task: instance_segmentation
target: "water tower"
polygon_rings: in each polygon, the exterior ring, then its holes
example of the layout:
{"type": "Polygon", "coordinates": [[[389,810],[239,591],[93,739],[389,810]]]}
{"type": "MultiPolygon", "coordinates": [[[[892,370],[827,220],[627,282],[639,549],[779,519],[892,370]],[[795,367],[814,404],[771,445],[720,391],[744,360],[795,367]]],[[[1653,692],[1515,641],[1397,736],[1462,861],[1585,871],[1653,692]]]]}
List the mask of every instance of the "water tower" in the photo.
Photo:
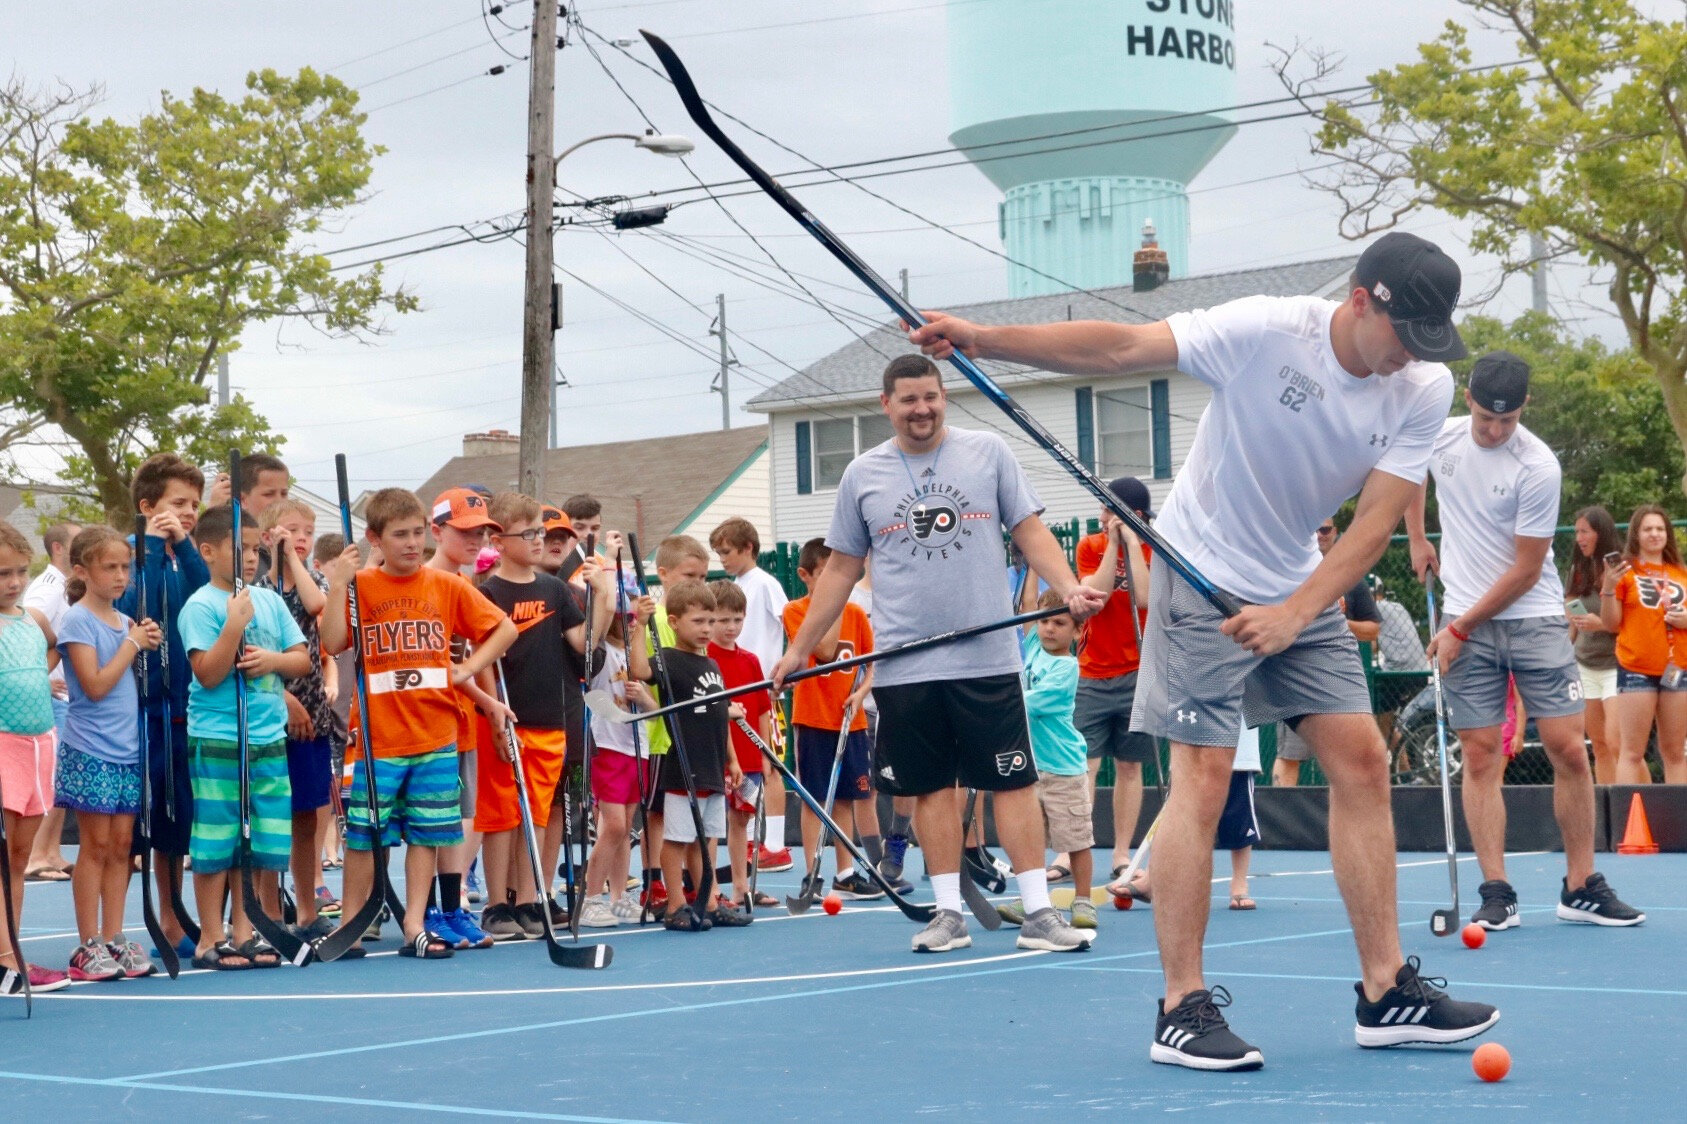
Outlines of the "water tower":
{"type": "MultiPolygon", "coordinates": [[[[1235,103],[1234,0],[951,0],[947,10],[952,140],[1006,195],[999,212],[1000,238],[1009,257],[1085,289],[1128,284],[1145,222],[1152,221],[1174,278],[1187,272],[1189,223],[1186,186],[1236,131],[1216,109],[1235,103]]],[[[1015,297],[1064,291],[1064,286],[1022,266],[1009,264],[1010,293],[1015,297]]]]}

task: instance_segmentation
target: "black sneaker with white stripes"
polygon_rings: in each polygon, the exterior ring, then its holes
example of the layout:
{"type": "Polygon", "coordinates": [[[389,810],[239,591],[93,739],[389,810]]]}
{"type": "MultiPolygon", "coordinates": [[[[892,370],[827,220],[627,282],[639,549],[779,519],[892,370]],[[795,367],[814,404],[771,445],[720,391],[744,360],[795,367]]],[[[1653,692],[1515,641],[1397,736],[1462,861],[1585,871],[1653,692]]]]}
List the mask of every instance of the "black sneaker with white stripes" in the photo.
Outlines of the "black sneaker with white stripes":
{"type": "Polygon", "coordinates": [[[1263,1066],[1263,1056],[1258,1049],[1242,1040],[1230,1030],[1221,1010],[1232,1003],[1230,994],[1223,986],[1189,992],[1171,1012],[1164,1011],[1164,999],[1160,1001],[1156,1032],[1150,1055],[1152,1061],[1206,1070],[1226,1071],[1259,1069],[1263,1066]]]}
{"type": "Polygon", "coordinates": [[[1496,879],[1483,882],[1478,889],[1482,905],[1472,914],[1471,921],[1488,931],[1497,931],[1520,926],[1516,892],[1508,882],[1496,879]]]}
{"type": "Polygon", "coordinates": [[[1450,1043],[1464,1040],[1489,1030],[1499,1019],[1498,1009],[1487,1004],[1454,1000],[1443,991],[1446,979],[1421,976],[1419,958],[1412,956],[1398,971],[1395,984],[1375,1004],[1366,999],[1362,983],[1356,983],[1357,1003],[1356,1042],[1362,1047],[1373,1048],[1412,1043],[1450,1043]]]}
{"type": "Polygon", "coordinates": [[[1567,879],[1563,884],[1557,915],[1561,920],[1616,927],[1634,926],[1645,922],[1645,914],[1622,902],[1600,873],[1594,872],[1587,879],[1583,887],[1575,891],[1568,890],[1567,879]]]}

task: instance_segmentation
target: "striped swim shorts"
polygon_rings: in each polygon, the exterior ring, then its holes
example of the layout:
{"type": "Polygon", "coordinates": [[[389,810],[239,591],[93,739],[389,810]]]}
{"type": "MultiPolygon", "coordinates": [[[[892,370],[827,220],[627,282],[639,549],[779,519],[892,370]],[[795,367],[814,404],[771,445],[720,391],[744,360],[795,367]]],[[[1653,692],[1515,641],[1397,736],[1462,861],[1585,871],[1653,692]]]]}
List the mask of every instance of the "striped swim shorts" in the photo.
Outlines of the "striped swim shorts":
{"type": "MultiPolygon", "coordinates": [[[[189,850],[195,873],[218,873],[236,865],[240,843],[239,747],[235,742],[190,738],[190,772],[193,795],[193,823],[189,850]]],[[[291,831],[291,794],[285,741],[279,741],[266,746],[248,746],[250,795],[251,861],[254,870],[285,871],[289,866],[291,831]]]]}
{"type": "MultiPolygon", "coordinates": [[[[376,758],[374,768],[382,846],[389,849],[401,840],[409,845],[437,848],[454,846],[463,842],[457,750],[454,744],[428,753],[398,757],[376,758]]],[[[355,850],[372,851],[372,827],[366,797],[364,771],[368,763],[361,758],[355,762],[347,812],[346,846],[355,850]]]]}

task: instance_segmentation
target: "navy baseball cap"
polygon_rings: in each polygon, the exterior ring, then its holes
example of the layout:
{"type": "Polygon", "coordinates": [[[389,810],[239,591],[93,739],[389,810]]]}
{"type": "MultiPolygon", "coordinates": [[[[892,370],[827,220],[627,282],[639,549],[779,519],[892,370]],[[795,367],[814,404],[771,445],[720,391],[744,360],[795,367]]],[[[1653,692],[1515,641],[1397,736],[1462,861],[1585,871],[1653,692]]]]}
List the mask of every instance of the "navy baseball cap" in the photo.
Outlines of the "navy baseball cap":
{"type": "Polygon", "coordinates": [[[1148,488],[1138,478],[1131,476],[1122,476],[1109,482],[1108,489],[1127,508],[1141,513],[1144,518],[1152,518],[1151,497],[1148,488]]]}
{"type": "Polygon", "coordinates": [[[1468,351],[1452,322],[1461,289],[1461,272],[1457,264],[1433,243],[1405,232],[1391,232],[1374,241],[1362,254],[1355,269],[1356,281],[1389,317],[1402,344],[1415,359],[1442,362],[1466,358],[1468,351]]]}

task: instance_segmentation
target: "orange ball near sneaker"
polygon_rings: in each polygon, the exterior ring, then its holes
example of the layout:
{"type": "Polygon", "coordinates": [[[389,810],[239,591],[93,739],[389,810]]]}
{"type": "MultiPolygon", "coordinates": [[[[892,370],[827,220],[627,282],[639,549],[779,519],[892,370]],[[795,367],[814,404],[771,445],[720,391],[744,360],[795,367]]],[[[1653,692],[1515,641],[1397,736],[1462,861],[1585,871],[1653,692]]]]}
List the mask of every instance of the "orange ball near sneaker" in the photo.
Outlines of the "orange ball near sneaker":
{"type": "Polygon", "coordinates": [[[841,910],[842,906],[842,902],[839,896],[834,893],[829,893],[824,898],[822,904],[824,912],[829,915],[837,915],[841,910]]]}
{"type": "Polygon", "coordinates": [[[1475,1074],[1485,1082],[1497,1082],[1506,1077],[1510,1070],[1512,1061],[1508,1050],[1501,1044],[1489,1042],[1478,1047],[1472,1057],[1472,1064],[1475,1074]]]}
{"type": "Polygon", "coordinates": [[[1472,949],[1479,949],[1485,944],[1486,932],[1480,925],[1473,923],[1465,925],[1461,932],[1461,937],[1466,947],[1472,949]]]}

